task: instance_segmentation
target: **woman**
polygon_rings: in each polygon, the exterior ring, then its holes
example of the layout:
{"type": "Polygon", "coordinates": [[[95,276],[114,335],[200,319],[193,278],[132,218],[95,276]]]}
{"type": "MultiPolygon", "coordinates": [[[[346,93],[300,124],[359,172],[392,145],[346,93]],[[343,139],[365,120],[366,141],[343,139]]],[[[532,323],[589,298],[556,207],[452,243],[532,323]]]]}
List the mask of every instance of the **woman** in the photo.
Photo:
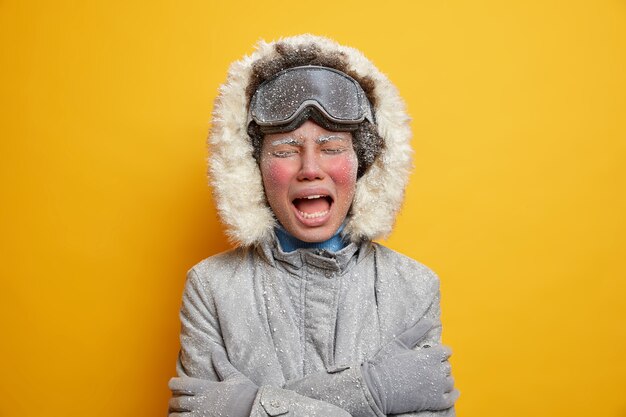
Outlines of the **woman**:
{"type": "Polygon", "coordinates": [[[440,345],[439,283],[434,273],[415,261],[371,241],[390,232],[402,199],[410,168],[409,119],[394,87],[360,52],[320,37],[305,35],[260,44],[253,55],[233,64],[216,100],[210,144],[210,172],[220,215],[238,248],[204,260],[189,271],[181,311],[181,349],[177,367],[178,376],[170,381],[173,397],[170,402],[170,416],[379,416],[398,414],[451,416],[457,396],[450,373],[449,350],[440,345]]]}

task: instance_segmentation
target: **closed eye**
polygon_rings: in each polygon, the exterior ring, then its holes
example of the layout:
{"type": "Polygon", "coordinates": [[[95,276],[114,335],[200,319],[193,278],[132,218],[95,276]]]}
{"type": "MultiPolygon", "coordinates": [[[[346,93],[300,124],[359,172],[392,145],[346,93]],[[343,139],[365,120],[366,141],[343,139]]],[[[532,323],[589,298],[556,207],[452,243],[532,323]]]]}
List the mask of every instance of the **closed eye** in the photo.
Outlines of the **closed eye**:
{"type": "Polygon", "coordinates": [[[324,148],[322,151],[327,154],[339,154],[345,151],[346,149],[342,147],[339,147],[335,148],[324,148]]]}
{"type": "Polygon", "coordinates": [[[296,150],[278,150],[280,151],[275,151],[271,152],[272,155],[279,158],[286,158],[294,155],[298,153],[298,151],[296,150]]]}

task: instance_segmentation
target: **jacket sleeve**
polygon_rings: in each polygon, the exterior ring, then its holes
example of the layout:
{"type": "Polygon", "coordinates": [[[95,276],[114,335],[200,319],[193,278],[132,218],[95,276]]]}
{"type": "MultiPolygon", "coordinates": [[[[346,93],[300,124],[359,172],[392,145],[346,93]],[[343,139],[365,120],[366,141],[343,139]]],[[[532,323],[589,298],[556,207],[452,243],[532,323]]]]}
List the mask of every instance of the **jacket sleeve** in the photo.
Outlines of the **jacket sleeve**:
{"type": "MultiPolygon", "coordinates": [[[[183,294],[180,314],[181,326],[180,339],[181,347],[177,363],[177,376],[186,376],[205,379],[213,381],[219,381],[211,360],[212,351],[218,347],[224,349],[224,344],[214,305],[208,287],[200,278],[193,268],[188,274],[183,294]]],[[[321,401],[303,396],[289,390],[271,386],[261,386],[255,398],[250,416],[255,417],[279,416],[285,414],[295,417],[311,417],[315,416],[342,417],[351,417],[348,412],[334,405],[321,401]]]]}
{"type": "MultiPolygon", "coordinates": [[[[360,364],[335,369],[330,369],[325,372],[312,374],[300,379],[288,381],[284,387],[306,396],[334,404],[346,410],[354,417],[385,417],[376,404],[362,376],[360,364]]],[[[433,320],[434,326],[417,346],[429,345],[433,346],[441,343],[440,298],[438,290],[432,299],[431,303],[420,320],[424,318],[433,320]]],[[[425,411],[401,414],[404,416],[419,417],[455,417],[454,407],[449,409],[438,411],[425,411]]]]}
{"type": "MultiPolygon", "coordinates": [[[[440,309],[440,292],[438,288],[428,309],[424,313],[423,318],[431,319],[434,324],[433,328],[417,346],[423,346],[427,344],[432,346],[441,344],[442,340],[441,307],[440,309]]],[[[398,416],[409,417],[456,417],[454,406],[448,409],[437,411],[425,411],[399,414],[398,416]]]]}
{"type": "Polygon", "coordinates": [[[379,409],[363,379],[359,364],[352,366],[348,366],[332,369],[327,372],[320,372],[295,380],[287,381],[285,388],[318,400],[334,404],[345,410],[354,417],[386,417],[379,409]]]}

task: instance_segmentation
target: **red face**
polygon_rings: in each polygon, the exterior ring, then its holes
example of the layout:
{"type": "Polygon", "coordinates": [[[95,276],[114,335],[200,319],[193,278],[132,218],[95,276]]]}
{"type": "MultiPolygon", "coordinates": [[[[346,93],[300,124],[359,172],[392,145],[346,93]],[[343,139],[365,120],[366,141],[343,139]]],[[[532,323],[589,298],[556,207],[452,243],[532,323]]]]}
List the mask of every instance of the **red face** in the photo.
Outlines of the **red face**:
{"type": "Polygon", "coordinates": [[[276,217],[281,224],[292,236],[307,242],[322,242],[333,236],[343,222],[351,206],[355,192],[358,161],[352,145],[352,133],[328,131],[311,121],[307,121],[296,130],[284,133],[269,134],[264,137],[261,153],[260,166],[267,199],[276,217]]]}

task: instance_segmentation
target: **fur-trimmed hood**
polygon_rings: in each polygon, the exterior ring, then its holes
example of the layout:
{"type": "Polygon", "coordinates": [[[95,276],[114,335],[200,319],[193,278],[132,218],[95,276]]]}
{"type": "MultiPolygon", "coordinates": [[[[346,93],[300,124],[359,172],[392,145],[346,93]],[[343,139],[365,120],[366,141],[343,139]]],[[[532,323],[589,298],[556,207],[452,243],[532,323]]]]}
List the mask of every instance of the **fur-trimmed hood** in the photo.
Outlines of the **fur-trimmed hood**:
{"type": "Polygon", "coordinates": [[[355,197],[343,233],[352,241],[385,237],[391,232],[396,215],[403,201],[405,188],[411,168],[411,155],[409,118],[405,110],[405,106],[396,89],[387,78],[358,50],[338,44],[330,39],[306,34],[282,39],[269,43],[260,41],[251,55],[233,63],[230,67],[226,81],[221,87],[214,106],[211,132],[209,138],[209,175],[219,213],[226,226],[229,238],[238,245],[253,245],[271,237],[276,220],[266,200],[260,171],[253,154],[253,147],[247,132],[247,117],[250,86],[257,82],[253,69],[254,65],[262,60],[269,62],[279,54],[278,50],[282,45],[296,50],[314,45],[321,54],[339,55],[356,79],[368,79],[374,86],[368,94],[374,108],[377,130],[384,142],[384,149],[375,161],[357,182],[355,197]]]}

